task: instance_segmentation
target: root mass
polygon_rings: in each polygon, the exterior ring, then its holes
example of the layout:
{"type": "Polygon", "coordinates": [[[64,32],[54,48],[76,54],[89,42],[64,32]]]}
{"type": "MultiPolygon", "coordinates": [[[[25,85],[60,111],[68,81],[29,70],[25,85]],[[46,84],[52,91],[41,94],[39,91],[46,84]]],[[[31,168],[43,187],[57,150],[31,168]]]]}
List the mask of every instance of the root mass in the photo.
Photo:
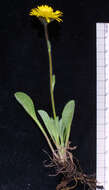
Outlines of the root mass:
{"type": "Polygon", "coordinates": [[[66,152],[66,160],[64,162],[59,159],[59,157],[55,157],[54,155],[52,159],[49,155],[50,160],[49,164],[44,164],[46,168],[47,167],[54,167],[55,169],[55,174],[49,175],[52,176],[56,176],[60,174],[63,176],[61,181],[60,184],[57,185],[56,190],[69,190],[73,189],[80,183],[88,186],[90,190],[95,190],[96,188],[96,184],[97,184],[95,175],[90,175],[84,174],[84,173],[81,168],[78,160],[73,155],[68,149],[66,152]]]}

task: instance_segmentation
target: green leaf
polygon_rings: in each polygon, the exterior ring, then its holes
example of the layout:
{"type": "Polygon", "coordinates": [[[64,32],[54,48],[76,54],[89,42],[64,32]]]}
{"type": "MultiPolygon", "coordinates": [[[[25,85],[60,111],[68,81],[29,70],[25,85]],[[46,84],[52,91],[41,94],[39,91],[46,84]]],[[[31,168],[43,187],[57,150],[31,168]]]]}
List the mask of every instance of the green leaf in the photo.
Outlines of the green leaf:
{"type": "Polygon", "coordinates": [[[56,75],[52,75],[52,89],[54,92],[55,82],[56,84],[55,76],[56,75]]]}
{"type": "MultiPolygon", "coordinates": [[[[53,129],[53,135],[55,139],[56,144],[58,144],[58,134],[56,122],[52,117],[50,118],[52,123],[53,129]]],[[[56,116],[56,118],[57,118],[57,117],[56,116]]]]}
{"type": "Polygon", "coordinates": [[[62,123],[62,117],[59,121],[60,134],[60,137],[61,145],[64,146],[64,129],[65,129],[62,123]]]}
{"type": "Polygon", "coordinates": [[[42,119],[52,139],[53,138],[55,137],[54,130],[54,125],[52,121],[51,120],[51,119],[46,111],[42,110],[38,110],[38,112],[42,119]]]}
{"type": "Polygon", "coordinates": [[[60,128],[59,123],[59,118],[57,117],[56,116],[55,120],[52,118],[50,118],[47,112],[43,110],[38,110],[38,112],[42,119],[50,135],[54,142],[56,142],[56,144],[59,144],[60,128]]]}
{"type": "Polygon", "coordinates": [[[71,125],[74,113],[75,105],[75,104],[74,100],[69,101],[67,104],[66,104],[62,113],[62,126],[64,127],[65,131],[65,137],[66,135],[65,140],[65,145],[67,145],[69,139],[71,127],[71,125]]]}
{"type": "Polygon", "coordinates": [[[37,119],[36,112],[35,114],[35,109],[32,99],[26,94],[22,92],[16,92],[15,95],[15,97],[17,100],[23,107],[30,116],[36,121],[37,119]]]}
{"type": "Polygon", "coordinates": [[[17,92],[14,94],[16,99],[22,106],[25,110],[33,119],[37,124],[41,130],[45,137],[46,136],[47,136],[45,131],[44,130],[37,117],[35,112],[35,108],[32,100],[28,95],[23,92],[17,92]]]}
{"type": "Polygon", "coordinates": [[[42,126],[36,115],[35,110],[35,109],[32,99],[26,94],[22,92],[17,92],[13,95],[15,95],[15,97],[17,100],[23,107],[26,111],[33,119],[37,124],[40,129],[45,137],[48,143],[48,144],[50,147],[53,153],[54,151],[54,149],[50,141],[46,132],[42,126]]]}
{"type": "Polygon", "coordinates": [[[55,128],[56,134],[56,138],[57,144],[60,144],[59,140],[60,134],[60,128],[59,121],[59,117],[57,116],[54,121],[55,128]]]}
{"type": "Polygon", "coordinates": [[[59,122],[60,130],[60,136],[63,136],[64,127],[62,121],[62,117],[59,122]]]}

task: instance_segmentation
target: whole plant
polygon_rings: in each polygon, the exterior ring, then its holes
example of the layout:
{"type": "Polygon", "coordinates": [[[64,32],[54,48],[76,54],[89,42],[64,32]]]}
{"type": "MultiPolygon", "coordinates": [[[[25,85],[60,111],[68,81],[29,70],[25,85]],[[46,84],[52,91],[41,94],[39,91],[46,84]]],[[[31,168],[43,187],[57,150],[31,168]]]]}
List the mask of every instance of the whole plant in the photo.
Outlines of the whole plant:
{"type": "Polygon", "coordinates": [[[68,102],[64,107],[62,114],[60,117],[56,114],[54,95],[55,84],[56,82],[56,77],[54,73],[53,74],[52,61],[52,52],[51,43],[49,39],[48,30],[48,24],[55,20],[60,23],[64,20],[62,20],[63,12],[58,10],[54,11],[53,8],[47,5],[40,5],[42,6],[38,6],[35,8],[31,9],[29,14],[30,16],[34,16],[38,18],[44,27],[44,30],[46,42],[48,53],[49,67],[50,89],[50,93],[52,109],[52,113],[48,114],[45,110],[39,109],[36,113],[34,104],[32,100],[26,93],[22,92],[17,92],[15,93],[15,97],[20,104],[22,105],[25,110],[31,117],[39,128],[46,139],[51,151],[52,156],[49,156],[50,162],[47,166],[48,167],[54,167],[55,169],[55,175],[57,175],[62,174],[62,178],[61,182],[57,186],[57,190],[68,190],[73,189],[77,186],[78,182],[88,185],[90,189],[95,189],[96,187],[96,181],[95,176],[91,175],[88,175],[84,174],[80,166],[79,162],[73,155],[72,150],[76,150],[76,146],[71,147],[69,137],[70,139],[71,126],[74,115],[75,106],[75,102],[73,99],[68,102]],[[37,116],[38,113],[42,119],[44,126],[42,125],[37,116]],[[74,182],[74,184],[70,186],[68,184],[72,183],[70,182],[74,182]]]}

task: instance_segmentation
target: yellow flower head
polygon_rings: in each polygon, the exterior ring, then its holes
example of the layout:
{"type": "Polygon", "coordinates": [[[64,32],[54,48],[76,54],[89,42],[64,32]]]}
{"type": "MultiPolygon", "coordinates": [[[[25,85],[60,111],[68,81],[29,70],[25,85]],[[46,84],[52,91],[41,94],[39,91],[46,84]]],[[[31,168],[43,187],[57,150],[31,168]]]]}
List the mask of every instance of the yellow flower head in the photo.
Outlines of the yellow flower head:
{"type": "Polygon", "coordinates": [[[54,12],[52,7],[45,5],[41,5],[43,6],[39,6],[36,8],[31,9],[30,13],[29,14],[29,15],[38,17],[43,23],[49,23],[54,20],[58,21],[59,22],[63,21],[62,20],[60,17],[64,14],[62,12],[58,10],[54,12]]]}

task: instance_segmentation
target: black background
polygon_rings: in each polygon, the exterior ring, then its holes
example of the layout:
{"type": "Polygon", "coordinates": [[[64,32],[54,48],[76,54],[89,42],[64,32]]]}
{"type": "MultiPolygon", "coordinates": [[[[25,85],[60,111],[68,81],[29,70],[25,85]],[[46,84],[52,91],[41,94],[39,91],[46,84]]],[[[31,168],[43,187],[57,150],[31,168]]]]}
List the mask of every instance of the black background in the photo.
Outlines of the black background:
{"type": "Polygon", "coordinates": [[[109,22],[109,3],[97,1],[96,2],[83,0],[79,1],[53,0],[49,1],[39,0],[35,1],[27,0],[8,0],[6,1],[1,1],[0,10],[0,190],[34,190],[38,189],[43,190],[55,189],[56,185],[59,181],[59,177],[49,177],[48,175],[51,171],[43,166],[43,161],[48,158],[42,150],[44,149],[50,153],[49,148],[43,136],[38,128],[29,116],[25,112],[21,106],[17,103],[14,97],[14,93],[21,90],[31,96],[34,102],[36,109],[44,109],[50,113],[51,109],[49,89],[49,74],[48,59],[43,27],[37,19],[28,16],[30,9],[38,5],[47,4],[64,12],[63,23],[58,23],[54,22],[49,25],[49,34],[52,45],[53,65],[53,70],[56,75],[56,80],[55,97],[57,114],[60,116],[64,105],[71,99],[75,99],[76,105],[74,119],[72,124],[71,137],[72,145],[77,145],[78,147],[74,154],[80,161],[80,163],[85,173],[91,174],[96,172],[96,22],[109,22]]]}

